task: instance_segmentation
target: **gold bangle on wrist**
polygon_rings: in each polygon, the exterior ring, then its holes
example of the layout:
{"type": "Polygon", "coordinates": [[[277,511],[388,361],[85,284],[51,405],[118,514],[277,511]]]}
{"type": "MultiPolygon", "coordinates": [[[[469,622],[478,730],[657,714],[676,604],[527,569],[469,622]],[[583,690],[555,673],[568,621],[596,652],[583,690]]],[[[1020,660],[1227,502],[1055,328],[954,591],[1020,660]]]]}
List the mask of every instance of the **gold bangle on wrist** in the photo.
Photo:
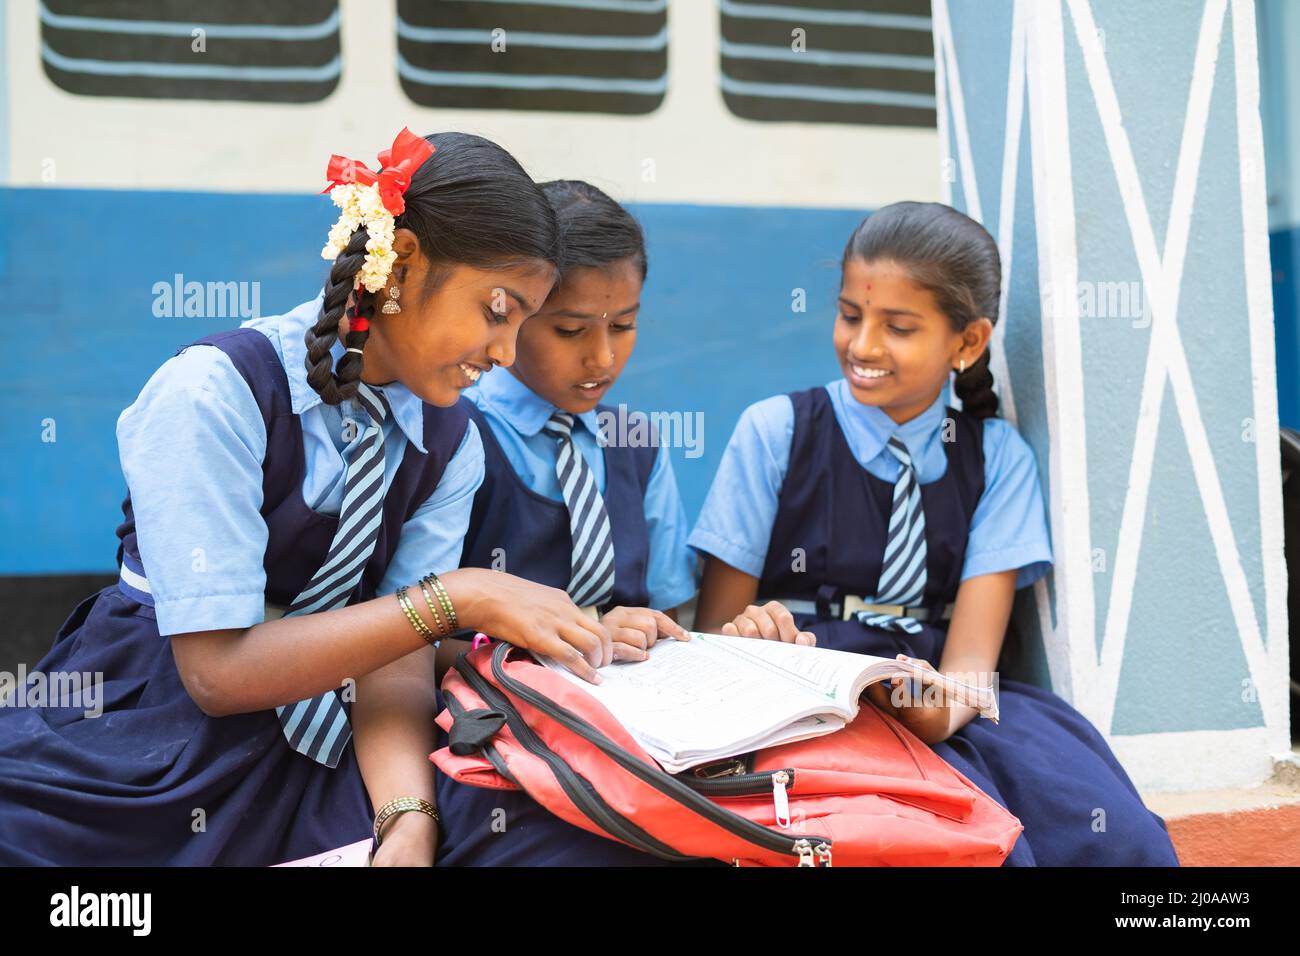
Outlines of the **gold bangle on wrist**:
{"type": "Polygon", "coordinates": [[[397,589],[396,595],[399,603],[411,624],[427,643],[435,644],[435,636],[415,610],[412,603],[407,595],[408,586],[403,586],[397,589]]]}
{"type": "Polygon", "coordinates": [[[439,612],[438,605],[430,591],[426,583],[428,576],[420,579],[419,584],[420,587],[435,623],[438,629],[439,637],[445,637],[450,631],[443,622],[442,616],[439,612]]]}
{"type": "Polygon", "coordinates": [[[432,818],[437,826],[441,828],[441,820],[436,808],[432,803],[421,798],[409,797],[400,797],[389,801],[378,812],[375,818],[373,828],[374,848],[378,848],[382,841],[382,832],[385,824],[395,816],[405,812],[416,811],[424,813],[432,818]]]}
{"type": "Polygon", "coordinates": [[[435,573],[430,573],[427,577],[430,581],[437,596],[440,604],[447,618],[450,630],[454,631],[458,629],[459,625],[457,616],[449,595],[445,587],[435,573]]]}

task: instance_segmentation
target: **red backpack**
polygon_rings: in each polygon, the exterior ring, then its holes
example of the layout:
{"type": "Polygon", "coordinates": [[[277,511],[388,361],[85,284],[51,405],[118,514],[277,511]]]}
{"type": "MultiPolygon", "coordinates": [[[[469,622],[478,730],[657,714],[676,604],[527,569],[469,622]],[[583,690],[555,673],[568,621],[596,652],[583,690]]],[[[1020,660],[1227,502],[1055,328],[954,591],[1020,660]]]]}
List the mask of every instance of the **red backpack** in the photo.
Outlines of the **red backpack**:
{"type": "Polygon", "coordinates": [[[817,738],[776,746],[674,775],[664,772],[598,700],[509,644],[499,643],[462,655],[441,683],[446,709],[436,718],[450,742],[429,757],[443,773],[465,784],[498,789],[520,789],[568,823],[666,859],[714,858],[742,865],[785,866],[800,865],[901,866],[1001,866],[1023,828],[1019,820],[942,759],[898,721],[864,699],[857,718],[844,729],[817,738]]]}

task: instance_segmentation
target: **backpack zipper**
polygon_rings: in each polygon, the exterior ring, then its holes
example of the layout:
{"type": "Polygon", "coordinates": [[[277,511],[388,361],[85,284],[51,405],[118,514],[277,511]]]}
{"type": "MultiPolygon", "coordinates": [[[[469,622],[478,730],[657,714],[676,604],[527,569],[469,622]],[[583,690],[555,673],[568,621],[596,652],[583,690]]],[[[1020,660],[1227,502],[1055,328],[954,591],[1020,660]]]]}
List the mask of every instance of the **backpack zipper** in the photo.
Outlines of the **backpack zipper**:
{"type": "Polygon", "coordinates": [[[714,778],[683,777],[683,783],[700,793],[715,796],[746,796],[772,792],[776,824],[784,830],[790,827],[788,788],[793,786],[795,775],[794,768],[785,768],[772,771],[746,773],[714,778]]]}

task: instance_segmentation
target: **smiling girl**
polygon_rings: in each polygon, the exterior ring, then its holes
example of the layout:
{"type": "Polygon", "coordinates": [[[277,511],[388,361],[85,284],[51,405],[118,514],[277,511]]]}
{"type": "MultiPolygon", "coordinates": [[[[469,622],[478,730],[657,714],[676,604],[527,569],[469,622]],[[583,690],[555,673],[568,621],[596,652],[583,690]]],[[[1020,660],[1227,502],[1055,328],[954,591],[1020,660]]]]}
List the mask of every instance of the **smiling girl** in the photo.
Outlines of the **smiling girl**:
{"type": "Polygon", "coordinates": [[[457,403],[461,392],[482,370],[511,363],[518,329],[549,295],[558,269],[556,219],[546,198],[508,152],[480,137],[448,132],[422,139],[403,129],[376,174],[343,156],[330,160],[331,195],[345,210],[323,254],[334,261],[321,294],[289,311],[202,338],[163,363],[118,420],[117,437],[128,491],[119,538],[120,580],[80,603],[36,670],[98,673],[104,678],[102,716],[64,705],[0,710],[0,863],[81,865],[274,864],[348,844],[382,831],[375,865],[432,863],[437,831],[429,753],[434,743],[433,641],[458,623],[558,658],[589,680],[612,656],[609,635],[560,590],[457,564],[471,504],[484,472],[480,436],[457,403]]]}
{"type": "MultiPolygon", "coordinates": [[[[689,543],[706,556],[695,628],[887,657],[906,657],[992,686],[1016,590],[1047,572],[1051,557],[1036,464],[1026,443],[997,413],[987,347],[999,310],[1000,264],[996,243],[979,224],[943,204],[903,202],[880,209],[856,228],[845,249],[832,344],[844,376],[824,386],[767,399],[746,409],[732,437],[689,543]],[[946,387],[953,372],[961,411],[945,406],[946,387]]],[[[1163,820],[1147,809],[1098,730],[1058,696],[1028,683],[998,680],[1001,723],[994,725],[963,705],[908,696],[898,680],[894,694],[877,684],[868,693],[967,777],[1019,817],[1025,827],[1007,865],[1178,865],[1163,820]]]]}

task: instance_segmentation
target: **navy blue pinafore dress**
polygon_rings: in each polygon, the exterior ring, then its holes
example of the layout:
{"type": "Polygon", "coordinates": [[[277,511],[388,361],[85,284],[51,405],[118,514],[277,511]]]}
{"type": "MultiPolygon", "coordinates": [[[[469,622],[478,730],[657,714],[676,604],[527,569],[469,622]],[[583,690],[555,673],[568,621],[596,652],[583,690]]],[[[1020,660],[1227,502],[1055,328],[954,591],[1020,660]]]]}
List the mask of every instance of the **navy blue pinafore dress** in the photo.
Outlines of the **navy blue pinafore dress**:
{"type": "MultiPolygon", "coordinates": [[[[437,801],[442,822],[436,865],[663,866],[665,861],[566,823],[521,791],[498,791],[461,784],[437,773],[437,801]]],[[[572,554],[569,515],[566,505],[530,490],[517,475],[481,411],[467,399],[461,399],[480,431],[485,452],[485,477],[474,501],[461,566],[500,567],[499,557],[504,556],[505,570],[530,580],[563,589],[569,582],[572,554]]],[[[644,494],[658,449],[608,446],[604,449],[606,484],[603,497],[609,516],[615,554],[615,583],[610,606],[646,606],[650,598],[645,583],[650,544],[644,514],[644,494]]],[[[447,746],[446,733],[439,729],[438,747],[447,746]]]]}
{"type": "MultiPolygon", "coordinates": [[[[1144,806],[1133,784],[1097,729],[1058,695],[1031,684],[999,678],[999,724],[977,717],[933,750],[1021,820],[1025,828],[1005,865],[1049,865],[1174,866],[1179,865],[1163,820],[1144,806]]],[[[759,586],[760,599],[799,598],[829,604],[843,594],[873,595],[878,584],[894,485],[872,475],[854,459],[824,387],[793,393],[794,427],[789,462],[759,586]],[[796,548],[805,556],[804,570],[793,571],[796,548]]],[[[948,465],[942,478],[921,486],[927,551],[925,606],[938,609],[956,599],[971,520],[984,487],[983,424],[958,410],[946,410],[955,423],[955,440],[943,443],[948,465]]],[[[919,634],[906,634],[800,613],[795,622],[818,635],[818,646],[890,658],[900,653],[940,665],[948,624],[925,624],[919,634]]]]}
{"type": "MultiPolygon", "coordinates": [[[[168,638],[160,636],[149,595],[120,581],[83,600],[64,624],[37,670],[103,673],[102,715],[89,717],[76,707],[0,708],[0,864],[107,865],[269,865],[318,853],[368,837],[373,813],[351,742],[333,770],[290,749],[274,709],[217,718],[204,715],[183,686],[168,638]]],[[[339,519],[310,509],[301,495],[306,466],[300,420],[292,411],[287,373],[265,335],[254,329],[234,329],[196,340],[223,350],[252,390],[267,426],[261,513],[269,530],[264,562],[269,603],[287,607],[324,560],[339,519]]],[[[398,543],[402,525],[433,492],[468,427],[464,410],[424,405],[424,455],[409,444],[386,495],[378,541],[351,603],[372,599],[398,543]]],[[[148,578],[137,549],[130,493],[124,502],[117,562],[148,578]]]]}

